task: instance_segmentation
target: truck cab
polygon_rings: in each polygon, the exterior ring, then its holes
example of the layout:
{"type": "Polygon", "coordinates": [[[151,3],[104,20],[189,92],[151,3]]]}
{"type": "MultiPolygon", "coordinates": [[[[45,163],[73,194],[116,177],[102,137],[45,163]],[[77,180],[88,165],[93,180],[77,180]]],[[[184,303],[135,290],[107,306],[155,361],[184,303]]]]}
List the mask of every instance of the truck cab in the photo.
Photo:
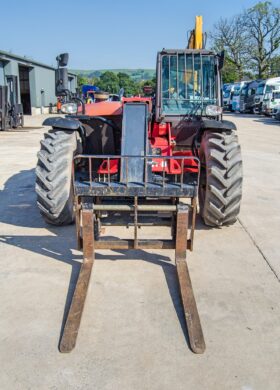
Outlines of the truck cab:
{"type": "Polygon", "coordinates": [[[274,90],[276,90],[280,89],[280,77],[275,77],[277,78],[272,78],[262,81],[259,85],[256,92],[255,101],[255,111],[259,113],[264,113],[265,115],[264,106],[263,108],[264,99],[269,99],[269,97],[265,95],[269,93],[270,93],[274,90]]]}
{"type": "Polygon", "coordinates": [[[245,84],[245,82],[243,81],[239,82],[234,84],[234,90],[233,90],[231,103],[232,111],[239,111],[240,109],[240,95],[242,88],[245,84]]]}
{"type": "Polygon", "coordinates": [[[279,108],[280,108],[280,89],[278,90],[274,90],[270,92],[267,92],[264,96],[263,102],[262,109],[263,114],[269,116],[273,115],[274,112],[279,108]]]}
{"type": "Polygon", "coordinates": [[[240,101],[240,112],[244,113],[246,112],[255,113],[256,111],[255,101],[256,93],[258,87],[261,81],[262,80],[254,80],[245,85],[241,92],[240,101]]]}
{"type": "Polygon", "coordinates": [[[232,110],[232,100],[234,88],[234,84],[225,84],[223,90],[223,106],[224,110],[232,110]]]}

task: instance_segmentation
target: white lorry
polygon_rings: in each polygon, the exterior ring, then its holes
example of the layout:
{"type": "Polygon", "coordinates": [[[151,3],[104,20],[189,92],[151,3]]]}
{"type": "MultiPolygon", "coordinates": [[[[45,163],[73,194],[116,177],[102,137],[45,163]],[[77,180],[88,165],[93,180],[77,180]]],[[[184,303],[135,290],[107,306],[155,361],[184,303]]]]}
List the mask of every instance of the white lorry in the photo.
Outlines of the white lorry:
{"type": "Polygon", "coordinates": [[[264,115],[271,116],[280,108],[280,86],[279,84],[279,89],[276,89],[271,92],[266,93],[264,96],[262,107],[262,112],[264,115]]]}
{"type": "Polygon", "coordinates": [[[262,113],[266,114],[263,109],[263,103],[266,95],[269,100],[269,98],[267,94],[272,93],[272,91],[280,89],[280,77],[275,77],[277,78],[272,78],[262,81],[258,86],[255,97],[255,112],[258,113],[262,113]]]}

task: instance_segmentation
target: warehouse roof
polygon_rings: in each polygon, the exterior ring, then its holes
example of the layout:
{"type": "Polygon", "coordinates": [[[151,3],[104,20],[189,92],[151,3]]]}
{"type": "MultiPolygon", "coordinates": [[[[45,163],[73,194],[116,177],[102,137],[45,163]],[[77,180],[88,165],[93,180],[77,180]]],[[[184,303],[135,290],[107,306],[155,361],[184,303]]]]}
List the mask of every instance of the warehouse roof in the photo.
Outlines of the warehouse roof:
{"type": "MultiPolygon", "coordinates": [[[[52,66],[39,62],[30,58],[26,56],[21,56],[14,54],[13,53],[0,50],[0,60],[8,60],[13,59],[23,64],[24,65],[30,66],[35,65],[53,70],[57,69],[56,68],[52,66]]],[[[69,74],[76,76],[76,74],[68,71],[69,74]]]]}

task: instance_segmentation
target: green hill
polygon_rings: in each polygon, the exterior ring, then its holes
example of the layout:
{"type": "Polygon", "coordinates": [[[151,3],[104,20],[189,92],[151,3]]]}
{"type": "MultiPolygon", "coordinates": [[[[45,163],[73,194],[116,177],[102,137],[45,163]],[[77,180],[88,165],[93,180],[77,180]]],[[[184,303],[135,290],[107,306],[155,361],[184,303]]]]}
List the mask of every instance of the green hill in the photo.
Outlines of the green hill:
{"type": "Polygon", "coordinates": [[[155,70],[153,69],[102,69],[100,70],[71,70],[71,73],[72,72],[83,77],[92,78],[96,77],[100,77],[100,75],[106,71],[110,71],[114,73],[118,73],[120,72],[128,74],[132,79],[133,81],[138,82],[144,80],[149,80],[155,77],[155,70]]]}

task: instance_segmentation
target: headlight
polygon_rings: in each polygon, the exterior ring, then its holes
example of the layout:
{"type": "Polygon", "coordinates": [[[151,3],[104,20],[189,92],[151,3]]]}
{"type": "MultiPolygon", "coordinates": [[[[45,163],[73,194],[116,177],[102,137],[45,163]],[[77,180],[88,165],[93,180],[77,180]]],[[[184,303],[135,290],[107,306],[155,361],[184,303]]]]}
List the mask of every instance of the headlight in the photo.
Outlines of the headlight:
{"type": "Polygon", "coordinates": [[[209,116],[216,116],[221,115],[223,111],[222,107],[214,105],[209,105],[207,106],[206,107],[206,115],[209,116]]]}
{"type": "Polygon", "coordinates": [[[77,113],[77,108],[78,108],[76,103],[66,103],[61,106],[61,112],[65,114],[73,114],[77,113]]]}

